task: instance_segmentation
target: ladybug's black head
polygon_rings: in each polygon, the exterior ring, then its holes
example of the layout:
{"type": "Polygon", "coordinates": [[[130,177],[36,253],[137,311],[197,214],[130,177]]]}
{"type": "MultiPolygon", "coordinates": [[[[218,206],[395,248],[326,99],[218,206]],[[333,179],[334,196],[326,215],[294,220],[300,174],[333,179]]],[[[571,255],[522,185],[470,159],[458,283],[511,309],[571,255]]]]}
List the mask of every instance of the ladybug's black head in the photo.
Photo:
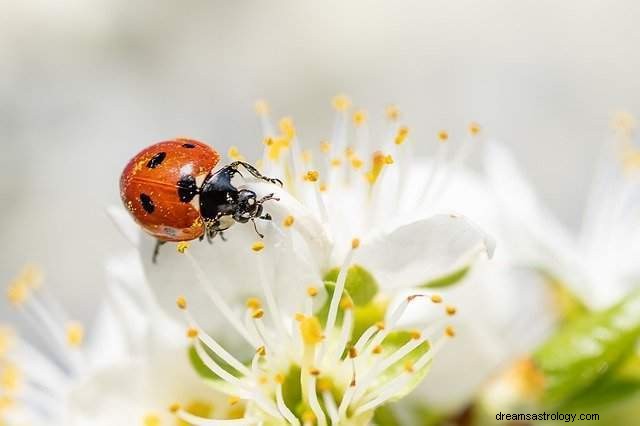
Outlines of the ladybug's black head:
{"type": "Polygon", "coordinates": [[[247,189],[242,189],[238,191],[234,217],[238,222],[246,222],[252,218],[259,217],[262,213],[263,208],[261,202],[258,202],[257,197],[255,192],[247,189]]]}

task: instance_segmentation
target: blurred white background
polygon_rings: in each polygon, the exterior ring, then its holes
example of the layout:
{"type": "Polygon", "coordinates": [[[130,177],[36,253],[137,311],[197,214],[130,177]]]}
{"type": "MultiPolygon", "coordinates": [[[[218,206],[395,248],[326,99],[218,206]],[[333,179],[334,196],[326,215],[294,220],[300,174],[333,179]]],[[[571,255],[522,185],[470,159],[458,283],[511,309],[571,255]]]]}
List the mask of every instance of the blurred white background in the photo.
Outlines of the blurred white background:
{"type": "MultiPolygon", "coordinates": [[[[417,144],[435,144],[435,132],[442,127],[461,135],[470,119],[480,122],[487,133],[510,145],[543,198],[567,225],[577,229],[597,149],[607,133],[609,114],[618,108],[640,111],[639,3],[635,1],[340,1],[305,2],[297,0],[268,2],[75,0],[0,0],[0,227],[1,243],[0,280],[7,282],[26,261],[43,264],[50,284],[66,294],[73,314],[84,317],[92,310],[103,282],[103,263],[107,255],[127,245],[102,212],[107,204],[119,203],[118,180],[122,167],[135,152],[152,142],[176,136],[190,136],[204,140],[224,150],[235,144],[252,160],[259,155],[260,130],[253,112],[253,101],[264,96],[278,114],[294,116],[302,138],[314,143],[329,135],[332,118],[329,101],[335,93],[346,92],[375,119],[387,103],[399,104],[417,144]]],[[[3,302],[0,317],[8,315],[3,302]]]]}

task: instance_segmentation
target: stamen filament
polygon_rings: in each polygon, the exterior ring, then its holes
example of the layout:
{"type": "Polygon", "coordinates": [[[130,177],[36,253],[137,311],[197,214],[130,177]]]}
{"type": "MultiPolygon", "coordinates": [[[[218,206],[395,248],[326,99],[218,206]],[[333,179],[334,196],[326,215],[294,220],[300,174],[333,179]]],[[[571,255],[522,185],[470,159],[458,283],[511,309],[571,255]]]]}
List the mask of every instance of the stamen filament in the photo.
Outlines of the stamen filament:
{"type": "Polygon", "coordinates": [[[194,257],[187,251],[185,255],[192,265],[196,273],[197,283],[215,305],[217,309],[221,312],[223,316],[229,323],[251,346],[255,345],[247,329],[243,326],[242,322],[237,320],[230,307],[212,283],[207,279],[206,275],[194,257]]]}
{"type": "Polygon", "coordinates": [[[331,300],[325,328],[327,332],[331,332],[335,326],[337,315],[338,306],[343,294],[349,267],[354,259],[355,249],[353,246],[346,256],[339,272],[334,291],[331,300]]]}
{"type": "Polygon", "coordinates": [[[317,396],[316,387],[316,377],[310,374],[307,382],[308,390],[307,392],[309,399],[308,401],[311,409],[316,417],[318,426],[326,426],[327,424],[325,415],[321,407],[317,396]]]}
{"type": "Polygon", "coordinates": [[[323,391],[322,394],[323,401],[328,412],[331,422],[332,426],[337,426],[339,423],[339,417],[338,408],[334,399],[330,391],[323,391]]]}
{"type": "Polygon", "coordinates": [[[190,314],[189,312],[185,311],[185,315],[187,316],[190,326],[197,330],[197,337],[203,343],[213,352],[230,365],[244,375],[249,375],[251,374],[248,368],[227,351],[214,339],[200,327],[190,314]]]}
{"type": "Polygon", "coordinates": [[[297,426],[301,425],[299,421],[290,409],[286,406],[283,395],[283,387],[281,383],[278,382],[276,392],[276,400],[278,409],[282,415],[291,425],[297,426]]]}
{"type": "Polygon", "coordinates": [[[178,418],[189,424],[197,426],[243,426],[256,425],[260,423],[259,419],[246,418],[246,417],[238,419],[209,419],[197,416],[181,409],[175,414],[178,418]]]}

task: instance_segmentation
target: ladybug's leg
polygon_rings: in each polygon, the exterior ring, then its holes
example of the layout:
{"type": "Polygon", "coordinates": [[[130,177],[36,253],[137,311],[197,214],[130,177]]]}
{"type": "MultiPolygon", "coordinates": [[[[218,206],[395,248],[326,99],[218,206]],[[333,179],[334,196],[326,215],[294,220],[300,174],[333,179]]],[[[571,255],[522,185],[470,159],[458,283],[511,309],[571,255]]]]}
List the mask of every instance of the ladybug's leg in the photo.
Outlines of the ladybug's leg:
{"type": "Polygon", "coordinates": [[[259,216],[260,219],[265,220],[270,220],[268,221],[272,220],[272,216],[268,213],[263,214],[265,215],[259,216]]]}
{"type": "Polygon", "coordinates": [[[264,238],[264,234],[263,234],[258,231],[256,223],[254,218],[251,219],[251,220],[253,224],[254,229],[257,234],[260,238],[264,238]]]}
{"type": "Polygon", "coordinates": [[[156,240],[156,242],[153,253],[152,258],[152,263],[156,264],[157,262],[157,258],[159,253],[160,247],[166,243],[166,241],[156,240]]]}
{"type": "Polygon", "coordinates": [[[266,181],[271,183],[278,184],[282,187],[283,185],[282,181],[278,179],[274,178],[270,178],[263,175],[253,166],[251,164],[241,161],[235,161],[226,166],[232,169],[237,171],[238,167],[242,166],[253,176],[258,179],[266,181]]]}
{"type": "Polygon", "coordinates": [[[226,242],[227,240],[227,239],[224,235],[224,231],[219,231],[218,234],[220,237],[222,241],[226,242]]]}

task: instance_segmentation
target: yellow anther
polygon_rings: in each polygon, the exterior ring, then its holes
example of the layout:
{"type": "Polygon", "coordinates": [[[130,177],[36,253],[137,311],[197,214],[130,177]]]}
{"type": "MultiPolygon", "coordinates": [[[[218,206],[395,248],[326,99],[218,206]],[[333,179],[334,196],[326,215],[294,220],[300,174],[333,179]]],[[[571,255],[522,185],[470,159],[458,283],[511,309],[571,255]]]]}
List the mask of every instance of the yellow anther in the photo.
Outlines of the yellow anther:
{"type": "Polygon", "coordinates": [[[351,164],[354,169],[360,169],[364,164],[364,162],[354,154],[351,158],[351,164]]]}
{"type": "Polygon", "coordinates": [[[351,309],[354,307],[354,303],[351,297],[346,294],[344,294],[341,300],[339,305],[342,310],[346,310],[351,309]]]}
{"type": "Polygon", "coordinates": [[[444,142],[448,140],[449,136],[447,131],[442,130],[438,132],[437,136],[440,142],[444,142]]]}
{"type": "Polygon", "coordinates": [[[317,317],[313,316],[305,316],[300,322],[300,330],[302,337],[304,343],[308,345],[314,345],[321,342],[324,339],[322,327],[317,317]]]}
{"type": "Polygon", "coordinates": [[[8,352],[12,345],[14,340],[14,335],[12,329],[8,327],[4,326],[0,326],[0,358],[8,352]]]}
{"type": "Polygon", "coordinates": [[[188,338],[193,339],[197,337],[198,335],[198,331],[196,328],[192,327],[191,327],[187,329],[187,333],[186,333],[188,338]]]}
{"type": "Polygon", "coordinates": [[[269,138],[265,139],[265,143],[267,146],[267,155],[270,160],[275,161],[279,160],[284,150],[289,147],[290,140],[285,137],[278,137],[276,138],[269,138]]]}
{"type": "Polygon", "coordinates": [[[295,220],[293,216],[289,215],[283,219],[283,223],[282,221],[284,227],[290,227],[293,225],[295,220]]]}
{"type": "Polygon", "coordinates": [[[161,426],[161,420],[157,415],[153,414],[146,414],[143,419],[143,425],[146,426],[161,426]]]}
{"type": "Polygon", "coordinates": [[[264,315],[264,310],[260,309],[256,309],[252,314],[252,318],[257,319],[261,319],[264,315]]]}
{"type": "Polygon", "coordinates": [[[635,117],[630,113],[626,111],[617,111],[612,117],[610,124],[611,128],[616,132],[622,136],[629,137],[633,134],[637,126],[637,121],[635,117]]]}
{"type": "Polygon", "coordinates": [[[181,407],[179,403],[173,403],[168,407],[170,412],[175,414],[176,413],[180,410],[181,407]]]}
{"type": "Polygon", "coordinates": [[[319,292],[317,287],[313,286],[309,286],[307,289],[307,292],[308,296],[313,297],[315,297],[319,292]]]}
{"type": "Polygon", "coordinates": [[[309,369],[309,374],[316,377],[320,375],[320,370],[312,367],[312,368],[309,369]]]}
{"type": "Polygon", "coordinates": [[[256,114],[260,116],[264,116],[269,114],[270,110],[269,104],[264,100],[260,100],[256,101],[254,106],[256,114]]]}
{"type": "Polygon", "coordinates": [[[449,337],[454,337],[455,335],[455,330],[453,326],[450,325],[445,328],[445,335],[447,335],[449,337]]]}
{"type": "Polygon", "coordinates": [[[28,298],[30,294],[30,290],[24,282],[20,281],[17,281],[9,285],[7,289],[7,295],[8,301],[12,304],[16,306],[23,304],[28,298]]]}
{"type": "Polygon", "coordinates": [[[0,389],[10,393],[14,392],[18,389],[21,382],[21,372],[15,364],[11,363],[6,363],[3,368],[0,369],[0,389]]]}
{"type": "Polygon", "coordinates": [[[408,136],[409,132],[409,128],[406,126],[401,126],[398,130],[395,137],[394,142],[397,146],[403,144],[408,136]]]}
{"type": "Polygon", "coordinates": [[[261,346],[257,348],[256,353],[260,356],[266,356],[267,352],[266,353],[266,348],[265,346],[261,346]]]}
{"type": "Polygon", "coordinates": [[[330,161],[331,166],[336,167],[340,167],[338,166],[342,165],[342,161],[339,157],[335,157],[330,161]]]}
{"type": "Polygon", "coordinates": [[[413,362],[409,361],[406,361],[404,364],[404,368],[406,372],[411,373],[415,372],[414,371],[414,366],[413,362]]]}
{"type": "Polygon", "coordinates": [[[392,121],[397,121],[399,117],[400,113],[400,112],[397,106],[393,105],[390,105],[386,107],[385,112],[387,118],[392,121]]]}
{"type": "Polygon", "coordinates": [[[452,316],[456,314],[457,310],[455,306],[449,305],[445,308],[447,315],[452,316]]]}
{"type": "Polygon", "coordinates": [[[78,347],[82,344],[84,336],[84,329],[81,323],[76,322],[72,322],[66,325],[66,336],[68,345],[72,347],[78,347]]]}
{"type": "Polygon", "coordinates": [[[411,330],[409,333],[411,338],[415,340],[417,340],[421,338],[421,332],[418,330],[411,330]]]}
{"type": "Polygon", "coordinates": [[[295,137],[296,133],[295,127],[293,121],[291,117],[284,117],[278,121],[278,126],[280,131],[284,137],[287,141],[291,141],[295,137]]]}
{"type": "Polygon", "coordinates": [[[273,138],[271,137],[267,137],[263,140],[263,144],[268,147],[272,146],[275,143],[273,138]]]}
{"type": "Polygon", "coordinates": [[[322,153],[329,153],[331,150],[331,144],[327,141],[322,141],[320,144],[320,149],[322,153]]]}
{"type": "Polygon", "coordinates": [[[378,345],[373,348],[372,353],[377,355],[378,354],[382,353],[383,349],[384,348],[380,345],[378,345]]]}
{"type": "Polygon", "coordinates": [[[308,149],[304,149],[301,154],[301,158],[304,164],[307,164],[311,162],[312,158],[312,154],[310,150],[308,149]]]}
{"type": "Polygon", "coordinates": [[[274,378],[275,382],[279,384],[283,384],[285,380],[285,375],[281,373],[277,373],[274,378]]]}
{"type": "Polygon", "coordinates": [[[318,188],[320,192],[326,192],[328,189],[328,185],[326,183],[322,182],[323,183],[320,183],[318,188]]]}
{"type": "Polygon", "coordinates": [[[184,254],[189,247],[189,243],[184,241],[180,242],[179,241],[176,247],[178,253],[184,254]]]}
{"type": "Polygon", "coordinates": [[[179,296],[176,300],[176,304],[179,309],[183,310],[187,308],[187,301],[185,297],[183,296],[179,296]]]}
{"type": "Polygon", "coordinates": [[[303,313],[297,312],[296,314],[295,312],[294,319],[298,322],[302,322],[300,321],[304,320],[305,316],[303,313]]]}
{"type": "Polygon", "coordinates": [[[349,357],[352,358],[352,359],[357,357],[358,355],[358,353],[355,347],[356,346],[350,346],[348,350],[349,357]]]}
{"type": "Polygon", "coordinates": [[[439,295],[435,294],[431,296],[431,300],[432,302],[438,304],[436,303],[441,303],[443,300],[443,298],[439,295]]]}
{"type": "Polygon", "coordinates": [[[320,392],[329,391],[331,390],[333,386],[333,381],[329,378],[319,378],[317,381],[317,387],[320,392]]]}
{"type": "Polygon", "coordinates": [[[351,244],[352,249],[356,249],[359,248],[360,244],[360,239],[358,238],[353,238],[351,244]]]}
{"type": "MultiPolygon", "coordinates": [[[[15,401],[11,396],[7,395],[0,395],[0,414],[2,414],[4,410],[5,411],[13,407],[15,403],[15,401]]],[[[2,423],[0,423],[0,425],[5,425],[2,423]]]]}
{"type": "MultiPolygon", "coordinates": [[[[214,409],[214,407],[211,403],[207,402],[201,401],[196,400],[191,402],[184,407],[184,411],[199,417],[207,418],[210,417],[214,409]]],[[[182,423],[179,424],[182,426],[182,423]]]]}
{"type": "Polygon", "coordinates": [[[255,252],[259,252],[265,248],[265,246],[264,242],[260,241],[257,241],[252,244],[251,249],[255,252]]]}
{"type": "Polygon", "coordinates": [[[333,108],[337,111],[345,111],[350,107],[351,103],[350,99],[345,95],[341,94],[336,96],[332,99],[332,104],[333,108]]]}
{"type": "Polygon", "coordinates": [[[471,122],[468,126],[468,131],[471,136],[477,136],[481,131],[481,127],[478,123],[474,122],[471,122]]]}
{"type": "Polygon", "coordinates": [[[383,168],[387,162],[385,154],[377,150],[373,155],[372,162],[372,167],[370,171],[365,175],[370,183],[373,184],[376,182],[383,168]]]}
{"type": "Polygon", "coordinates": [[[319,178],[319,172],[315,170],[309,170],[311,171],[307,171],[303,178],[305,181],[312,182],[317,182],[319,178]]]}
{"type": "Polygon", "coordinates": [[[379,330],[384,330],[385,328],[385,326],[384,322],[380,321],[377,321],[375,325],[378,329],[379,330]]]}
{"type": "Polygon", "coordinates": [[[234,146],[231,146],[228,151],[228,154],[229,158],[235,161],[245,161],[245,157],[241,154],[238,148],[234,146]]]}
{"type": "Polygon", "coordinates": [[[264,385],[265,385],[269,383],[269,379],[267,375],[262,375],[258,377],[258,380],[259,384],[264,385]]]}
{"type": "Polygon", "coordinates": [[[255,297],[251,297],[247,299],[246,304],[247,308],[254,310],[260,309],[262,306],[262,304],[261,300],[255,297]]]}
{"type": "Polygon", "coordinates": [[[233,406],[234,405],[238,403],[241,400],[240,397],[234,395],[230,395],[227,400],[229,405],[233,406]]]}
{"type": "Polygon", "coordinates": [[[389,154],[385,156],[384,160],[386,165],[390,165],[394,163],[394,161],[393,157],[389,154]]]}
{"type": "Polygon", "coordinates": [[[353,115],[353,121],[355,126],[358,127],[362,126],[365,123],[367,119],[367,115],[366,111],[362,110],[357,110],[353,115]]]}

